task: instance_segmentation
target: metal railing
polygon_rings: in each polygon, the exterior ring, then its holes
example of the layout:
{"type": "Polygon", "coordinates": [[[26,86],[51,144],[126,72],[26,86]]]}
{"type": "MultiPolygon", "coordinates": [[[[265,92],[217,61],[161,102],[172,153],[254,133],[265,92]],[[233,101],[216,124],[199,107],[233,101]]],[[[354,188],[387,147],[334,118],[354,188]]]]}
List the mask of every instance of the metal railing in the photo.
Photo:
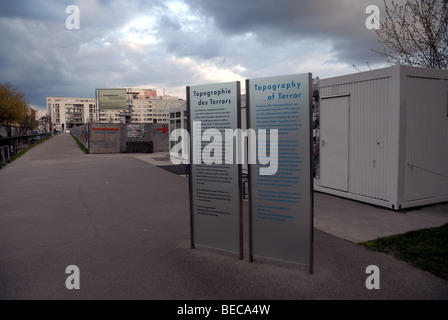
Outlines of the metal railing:
{"type": "Polygon", "coordinates": [[[7,162],[9,162],[11,158],[10,150],[9,150],[8,146],[0,146],[0,165],[4,165],[3,166],[7,164],[7,162]]]}
{"type": "Polygon", "coordinates": [[[36,142],[47,137],[52,135],[52,133],[46,133],[44,134],[38,134],[22,136],[18,136],[5,138],[0,138],[0,163],[4,165],[15,155],[21,151],[27,148],[36,142]]]}

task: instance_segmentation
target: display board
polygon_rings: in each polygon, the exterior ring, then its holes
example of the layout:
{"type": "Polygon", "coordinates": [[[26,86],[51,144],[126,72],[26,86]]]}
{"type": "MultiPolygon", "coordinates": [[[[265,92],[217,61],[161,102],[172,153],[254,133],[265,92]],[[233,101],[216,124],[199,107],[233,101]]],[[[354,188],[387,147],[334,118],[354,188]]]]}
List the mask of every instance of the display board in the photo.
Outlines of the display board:
{"type": "Polygon", "coordinates": [[[231,82],[187,87],[187,105],[190,133],[190,172],[189,176],[191,223],[191,241],[192,247],[199,245],[237,253],[242,257],[242,210],[241,187],[241,165],[236,163],[225,163],[225,129],[240,129],[240,82],[231,82]]]}
{"type": "Polygon", "coordinates": [[[249,165],[250,219],[250,259],[256,256],[307,265],[312,273],[313,229],[313,201],[312,162],[311,157],[312,145],[311,141],[312,135],[311,125],[312,115],[311,74],[302,74],[246,80],[246,84],[248,115],[248,127],[257,131],[259,136],[262,129],[270,130],[274,129],[278,130],[278,144],[268,143],[266,153],[278,154],[278,163],[277,170],[274,174],[264,175],[260,174],[262,166],[258,158],[256,164],[249,165]]]}
{"type": "Polygon", "coordinates": [[[130,124],[132,125],[127,125],[127,137],[130,138],[144,138],[146,132],[146,128],[145,124],[130,124]]]}
{"type": "Polygon", "coordinates": [[[101,111],[108,110],[123,110],[127,108],[127,96],[126,89],[98,89],[99,108],[101,111]]]}

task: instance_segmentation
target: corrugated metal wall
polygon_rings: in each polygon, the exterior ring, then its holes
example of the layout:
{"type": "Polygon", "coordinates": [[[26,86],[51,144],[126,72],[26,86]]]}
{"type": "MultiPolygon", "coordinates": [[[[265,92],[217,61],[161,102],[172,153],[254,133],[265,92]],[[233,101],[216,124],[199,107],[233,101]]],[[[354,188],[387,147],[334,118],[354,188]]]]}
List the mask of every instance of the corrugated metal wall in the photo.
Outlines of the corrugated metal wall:
{"type": "Polygon", "coordinates": [[[389,200],[387,180],[388,174],[388,151],[391,147],[388,127],[389,123],[387,120],[389,116],[391,77],[381,78],[363,81],[320,87],[320,93],[321,97],[344,94],[350,94],[349,102],[350,106],[349,117],[350,128],[349,129],[349,188],[348,192],[359,195],[382,200],[389,200]]]}
{"type": "Polygon", "coordinates": [[[407,76],[406,82],[406,161],[404,201],[409,201],[440,197],[448,195],[448,89],[448,80],[407,76]]]}

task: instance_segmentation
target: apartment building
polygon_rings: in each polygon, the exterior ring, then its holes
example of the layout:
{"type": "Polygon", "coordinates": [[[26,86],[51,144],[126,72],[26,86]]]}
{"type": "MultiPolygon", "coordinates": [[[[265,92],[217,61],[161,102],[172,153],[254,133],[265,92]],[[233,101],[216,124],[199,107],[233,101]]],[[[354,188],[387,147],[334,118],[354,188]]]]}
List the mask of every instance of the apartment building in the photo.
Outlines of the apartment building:
{"type": "Polygon", "coordinates": [[[63,97],[47,97],[47,113],[51,119],[51,129],[58,132],[64,132],[78,125],[88,123],[99,122],[99,115],[95,98],[85,98],[63,97]]]}
{"type": "Polygon", "coordinates": [[[99,108],[99,119],[100,123],[169,123],[169,110],[173,108],[186,107],[186,101],[177,97],[167,95],[157,96],[157,91],[154,89],[132,88],[124,89],[98,89],[96,94],[99,108]],[[126,104],[120,102],[120,91],[126,95],[126,104]],[[109,92],[112,94],[105,94],[104,91],[109,92]],[[116,103],[111,103],[110,101],[116,101],[116,103]]]}

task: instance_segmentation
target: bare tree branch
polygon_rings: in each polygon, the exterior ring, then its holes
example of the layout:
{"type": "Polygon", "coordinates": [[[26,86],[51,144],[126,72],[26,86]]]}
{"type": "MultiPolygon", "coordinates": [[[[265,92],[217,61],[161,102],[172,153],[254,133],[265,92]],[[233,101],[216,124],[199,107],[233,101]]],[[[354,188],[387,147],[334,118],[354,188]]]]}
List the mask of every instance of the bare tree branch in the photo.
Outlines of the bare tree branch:
{"type": "Polygon", "coordinates": [[[431,68],[448,69],[448,0],[408,0],[399,4],[394,1],[388,1],[384,0],[386,18],[380,25],[380,29],[376,31],[379,38],[379,43],[384,44],[387,48],[382,51],[372,50],[383,57],[389,62],[395,64],[401,64],[431,68]]]}

